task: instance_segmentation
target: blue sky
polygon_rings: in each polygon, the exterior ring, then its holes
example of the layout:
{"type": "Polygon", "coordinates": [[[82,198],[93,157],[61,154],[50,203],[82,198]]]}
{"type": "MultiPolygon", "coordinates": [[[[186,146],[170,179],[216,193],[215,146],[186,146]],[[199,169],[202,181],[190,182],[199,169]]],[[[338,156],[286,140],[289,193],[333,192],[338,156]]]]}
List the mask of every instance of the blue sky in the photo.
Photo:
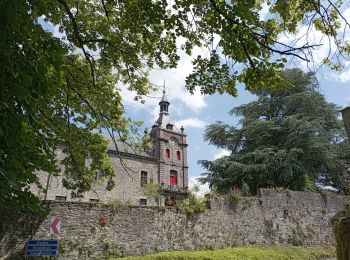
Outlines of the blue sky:
{"type": "MultiPolygon", "coordinates": [[[[181,59],[177,68],[163,71],[157,70],[150,72],[150,79],[152,83],[160,86],[158,92],[149,94],[154,98],[145,98],[146,104],[134,101],[135,94],[127,90],[125,86],[118,86],[122,92],[123,102],[127,116],[135,120],[140,120],[144,121],[144,126],[150,128],[158,117],[159,109],[158,103],[162,95],[161,91],[164,80],[167,90],[167,94],[170,104],[169,111],[172,119],[179,128],[182,124],[188,137],[188,150],[189,176],[192,181],[204,171],[198,164],[198,160],[213,160],[226,153],[225,151],[219,150],[203,141],[203,133],[206,126],[219,121],[236,125],[240,119],[227,113],[234,107],[255,100],[255,96],[244,90],[244,86],[238,85],[238,97],[233,97],[226,94],[221,95],[217,94],[209,96],[202,96],[198,91],[191,95],[185,88],[185,78],[192,71],[191,58],[200,55],[205,56],[208,52],[202,49],[196,48],[190,57],[179,51],[181,59]]],[[[325,96],[328,102],[334,103],[341,107],[350,106],[350,62],[345,62],[345,70],[338,72],[325,68],[319,69],[316,75],[320,84],[320,90],[325,96]]],[[[334,48],[333,44],[325,41],[322,46],[314,50],[314,65],[318,67],[323,58],[327,56],[329,48],[334,48]]],[[[58,29],[50,24],[44,22],[43,19],[39,19],[40,24],[47,30],[52,32],[58,37],[62,36],[58,29]]],[[[298,67],[306,71],[308,70],[308,64],[294,60],[290,60],[287,67],[298,67]]],[[[297,38],[299,35],[287,35],[282,36],[280,40],[287,43],[297,38]]],[[[268,15],[268,8],[266,4],[260,13],[261,19],[268,15]]],[[[314,32],[312,43],[320,43],[321,36],[314,32]]],[[[350,21],[350,8],[343,11],[343,15],[350,21]]],[[[299,34],[305,33],[306,26],[299,27],[299,34]]],[[[345,36],[345,40],[350,40],[350,33],[345,36]]],[[[201,186],[205,190],[208,188],[201,186]]],[[[181,39],[178,40],[180,45],[181,39]]]]}

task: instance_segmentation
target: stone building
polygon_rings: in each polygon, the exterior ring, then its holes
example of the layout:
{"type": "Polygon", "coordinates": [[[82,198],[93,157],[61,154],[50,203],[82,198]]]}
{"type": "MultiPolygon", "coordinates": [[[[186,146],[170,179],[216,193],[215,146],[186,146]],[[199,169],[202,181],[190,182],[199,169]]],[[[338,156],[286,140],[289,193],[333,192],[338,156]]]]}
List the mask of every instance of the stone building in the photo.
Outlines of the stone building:
{"type": "MultiPolygon", "coordinates": [[[[102,182],[93,186],[91,191],[84,194],[84,198],[71,198],[71,192],[63,187],[62,182],[62,177],[40,172],[38,174],[40,181],[44,187],[47,187],[47,194],[39,194],[38,190],[33,189],[33,192],[48,200],[106,202],[115,200],[136,205],[164,205],[178,199],[182,199],[187,196],[188,184],[187,143],[183,127],[179,130],[174,124],[170,118],[169,109],[170,104],[165,95],[165,91],[163,91],[163,97],[159,103],[160,109],[159,117],[151,129],[150,134],[153,149],[149,152],[141,151],[120,142],[114,143],[111,140],[107,152],[114,166],[116,174],[115,180],[116,186],[110,191],[106,191],[106,183],[102,182]],[[162,199],[146,198],[144,185],[151,182],[161,184],[162,199]]],[[[58,158],[64,155],[57,153],[58,158]]],[[[97,175],[96,179],[102,177],[97,175]]]]}

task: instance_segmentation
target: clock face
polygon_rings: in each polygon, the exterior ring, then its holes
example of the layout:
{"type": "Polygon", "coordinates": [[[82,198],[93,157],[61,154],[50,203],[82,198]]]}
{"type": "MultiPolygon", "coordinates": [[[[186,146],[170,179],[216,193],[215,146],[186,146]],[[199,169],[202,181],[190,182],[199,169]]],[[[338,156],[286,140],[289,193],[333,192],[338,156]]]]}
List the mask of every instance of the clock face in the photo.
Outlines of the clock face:
{"type": "Polygon", "coordinates": [[[175,138],[171,138],[169,141],[169,143],[170,147],[174,147],[177,143],[177,140],[175,138]]]}

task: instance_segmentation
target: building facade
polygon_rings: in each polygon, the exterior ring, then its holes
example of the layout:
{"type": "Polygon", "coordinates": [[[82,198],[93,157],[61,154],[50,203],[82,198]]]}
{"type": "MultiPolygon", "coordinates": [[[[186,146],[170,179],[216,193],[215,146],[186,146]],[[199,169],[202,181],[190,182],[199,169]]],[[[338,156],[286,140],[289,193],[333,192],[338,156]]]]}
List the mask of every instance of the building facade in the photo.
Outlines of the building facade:
{"type": "MultiPolygon", "coordinates": [[[[43,172],[38,172],[38,176],[43,186],[47,188],[47,193],[42,195],[38,189],[33,188],[33,192],[43,199],[51,200],[74,201],[107,202],[117,200],[121,202],[136,205],[170,205],[176,200],[186,198],[188,191],[188,175],[187,146],[186,135],[183,128],[178,129],[174,124],[170,118],[169,109],[170,104],[165,95],[165,91],[163,91],[163,97],[159,103],[160,109],[159,117],[153,126],[149,134],[151,138],[152,146],[152,151],[141,151],[120,142],[110,142],[107,152],[113,164],[116,173],[115,180],[116,186],[110,191],[106,191],[106,183],[102,181],[92,187],[91,191],[85,193],[83,198],[72,198],[70,191],[63,187],[62,182],[62,176],[56,176],[43,172]],[[151,198],[146,196],[145,188],[147,183],[151,182],[159,184],[161,188],[161,198],[151,198]]],[[[57,157],[64,156],[58,152],[57,157]]],[[[95,178],[99,179],[100,175],[95,178]]]]}

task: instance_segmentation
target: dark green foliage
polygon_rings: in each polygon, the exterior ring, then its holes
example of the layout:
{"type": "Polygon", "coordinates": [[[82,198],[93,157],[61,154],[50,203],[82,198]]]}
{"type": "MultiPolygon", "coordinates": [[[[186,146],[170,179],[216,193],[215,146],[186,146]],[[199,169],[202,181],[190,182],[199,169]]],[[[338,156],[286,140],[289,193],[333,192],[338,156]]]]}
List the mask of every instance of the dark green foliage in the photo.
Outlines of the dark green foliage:
{"type": "Polygon", "coordinates": [[[210,186],[221,192],[225,193],[235,187],[246,190],[249,185],[249,190],[254,195],[259,187],[283,187],[295,190],[316,190],[316,183],[336,187],[340,192],[349,193],[349,175],[346,171],[346,154],[349,150],[342,123],[337,117],[339,112],[334,104],[329,104],[318,90],[314,77],[311,73],[306,74],[297,69],[285,70],[282,75],[285,81],[284,89],[272,91],[262,91],[257,94],[258,99],[245,105],[234,108],[231,113],[242,117],[239,128],[220,122],[207,127],[204,137],[210,144],[229,150],[231,155],[212,161],[201,161],[202,166],[208,171],[203,176],[202,181],[209,182],[210,186]]]}

